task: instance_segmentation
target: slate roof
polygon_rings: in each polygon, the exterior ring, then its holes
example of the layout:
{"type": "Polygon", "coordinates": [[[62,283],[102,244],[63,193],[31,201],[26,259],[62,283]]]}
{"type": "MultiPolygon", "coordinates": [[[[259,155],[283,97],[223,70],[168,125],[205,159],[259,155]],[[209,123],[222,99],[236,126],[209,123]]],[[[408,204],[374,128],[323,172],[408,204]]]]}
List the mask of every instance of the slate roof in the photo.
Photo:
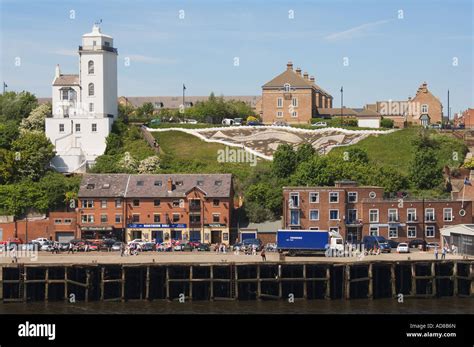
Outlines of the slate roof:
{"type": "Polygon", "coordinates": [[[292,88],[313,88],[322,93],[330,97],[333,97],[329,93],[319,86],[314,82],[310,80],[305,79],[302,75],[297,74],[293,69],[288,69],[283,72],[262,86],[263,89],[272,88],[283,88],[285,84],[289,83],[292,88]]]}
{"type": "Polygon", "coordinates": [[[54,80],[53,85],[56,86],[66,86],[79,85],[79,75],[75,74],[62,74],[54,80]]]}
{"type": "Polygon", "coordinates": [[[232,186],[232,174],[169,174],[147,175],[111,174],[85,174],[82,179],[78,195],[79,198],[121,197],[133,198],[174,197],[184,197],[186,193],[195,188],[199,189],[205,193],[207,197],[230,197],[232,186]],[[172,192],[168,192],[167,182],[170,177],[174,183],[172,192]]]}

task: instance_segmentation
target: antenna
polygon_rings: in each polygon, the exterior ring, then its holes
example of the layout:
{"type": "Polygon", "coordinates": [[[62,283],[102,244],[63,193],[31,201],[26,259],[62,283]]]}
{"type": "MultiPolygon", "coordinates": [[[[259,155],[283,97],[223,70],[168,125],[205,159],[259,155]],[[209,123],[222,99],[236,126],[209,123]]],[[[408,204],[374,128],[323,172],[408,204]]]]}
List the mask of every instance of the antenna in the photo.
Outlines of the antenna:
{"type": "Polygon", "coordinates": [[[102,19],[98,19],[100,20],[96,20],[94,24],[97,26],[101,24],[102,23],[102,19]]]}

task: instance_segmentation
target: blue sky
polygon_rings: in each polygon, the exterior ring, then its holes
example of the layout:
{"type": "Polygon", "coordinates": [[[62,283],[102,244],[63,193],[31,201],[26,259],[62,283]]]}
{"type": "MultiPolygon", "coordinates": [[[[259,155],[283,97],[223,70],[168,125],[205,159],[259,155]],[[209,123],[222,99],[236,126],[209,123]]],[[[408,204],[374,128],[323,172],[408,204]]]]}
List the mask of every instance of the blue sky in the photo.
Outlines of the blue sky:
{"type": "Polygon", "coordinates": [[[451,92],[451,113],[474,106],[473,75],[474,39],[474,13],[472,0],[430,1],[426,0],[388,1],[375,0],[275,1],[169,1],[103,0],[99,1],[1,0],[1,79],[6,81],[10,90],[29,90],[41,97],[50,97],[55,64],[59,63],[63,73],[78,73],[77,46],[81,44],[81,35],[90,31],[95,20],[102,19],[102,32],[113,36],[119,52],[118,63],[119,95],[138,96],[163,95],[180,95],[182,83],[186,84],[188,95],[207,95],[212,91],[219,95],[259,95],[263,84],[284,70],[288,60],[317,78],[316,83],[334,95],[335,106],[340,104],[340,86],[344,84],[344,104],[351,107],[359,107],[377,100],[398,100],[413,96],[421,82],[426,81],[430,90],[440,98],[446,109],[447,89],[451,92]],[[21,66],[15,66],[15,57],[21,57],[21,66]],[[125,66],[124,59],[129,57],[131,66],[125,66]],[[234,66],[234,57],[239,58],[239,66],[234,66]],[[179,18],[180,10],[184,10],[184,19],[179,18]],[[403,19],[398,19],[399,10],[403,11],[403,19]],[[349,65],[344,67],[344,57],[348,58],[349,65]],[[75,19],[70,18],[71,10],[75,11],[75,19]],[[295,18],[288,18],[292,9],[295,18]],[[459,65],[452,66],[456,58],[459,65]]]}

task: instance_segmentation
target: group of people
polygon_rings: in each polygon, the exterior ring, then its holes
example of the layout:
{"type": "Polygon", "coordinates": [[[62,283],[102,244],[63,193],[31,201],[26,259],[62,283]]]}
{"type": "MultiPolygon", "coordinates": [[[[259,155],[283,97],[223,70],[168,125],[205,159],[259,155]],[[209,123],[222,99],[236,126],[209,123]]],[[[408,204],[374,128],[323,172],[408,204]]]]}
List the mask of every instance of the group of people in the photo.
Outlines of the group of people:
{"type": "MultiPolygon", "coordinates": [[[[244,255],[257,255],[257,245],[253,244],[250,247],[248,246],[241,249],[242,248],[236,247],[234,250],[234,254],[236,255],[240,255],[240,251],[242,250],[244,255]]],[[[262,258],[262,261],[266,261],[266,253],[265,248],[262,248],[260,254],[262,258]]]]}
{"type": "Polygon", "coordinates": [[[227,246],[224,244],[216,244],[215,247],[214,251],[217,253],[227,253],[227,246]]]}
{"type": "Polygon", "coordinates": [[[140,254],[138,253],[142,251],[142,247],[140,244],[136,243],[132,243],[128,245],[126,245],[123,243],[121,243],[120,248],[120,255],[121,257],[125,256],[136,255],[140,254]]]}

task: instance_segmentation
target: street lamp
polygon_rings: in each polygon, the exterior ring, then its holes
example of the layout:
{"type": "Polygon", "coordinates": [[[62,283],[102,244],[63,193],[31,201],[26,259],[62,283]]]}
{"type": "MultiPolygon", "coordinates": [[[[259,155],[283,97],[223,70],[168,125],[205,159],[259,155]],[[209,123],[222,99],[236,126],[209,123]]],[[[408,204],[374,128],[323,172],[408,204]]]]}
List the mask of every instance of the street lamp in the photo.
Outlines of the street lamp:
{"type": "Polygon", "coordinates": [[[343,87],[342,85],[340,90],[341,94],[341,126],[343,126],[343,87]]]}

